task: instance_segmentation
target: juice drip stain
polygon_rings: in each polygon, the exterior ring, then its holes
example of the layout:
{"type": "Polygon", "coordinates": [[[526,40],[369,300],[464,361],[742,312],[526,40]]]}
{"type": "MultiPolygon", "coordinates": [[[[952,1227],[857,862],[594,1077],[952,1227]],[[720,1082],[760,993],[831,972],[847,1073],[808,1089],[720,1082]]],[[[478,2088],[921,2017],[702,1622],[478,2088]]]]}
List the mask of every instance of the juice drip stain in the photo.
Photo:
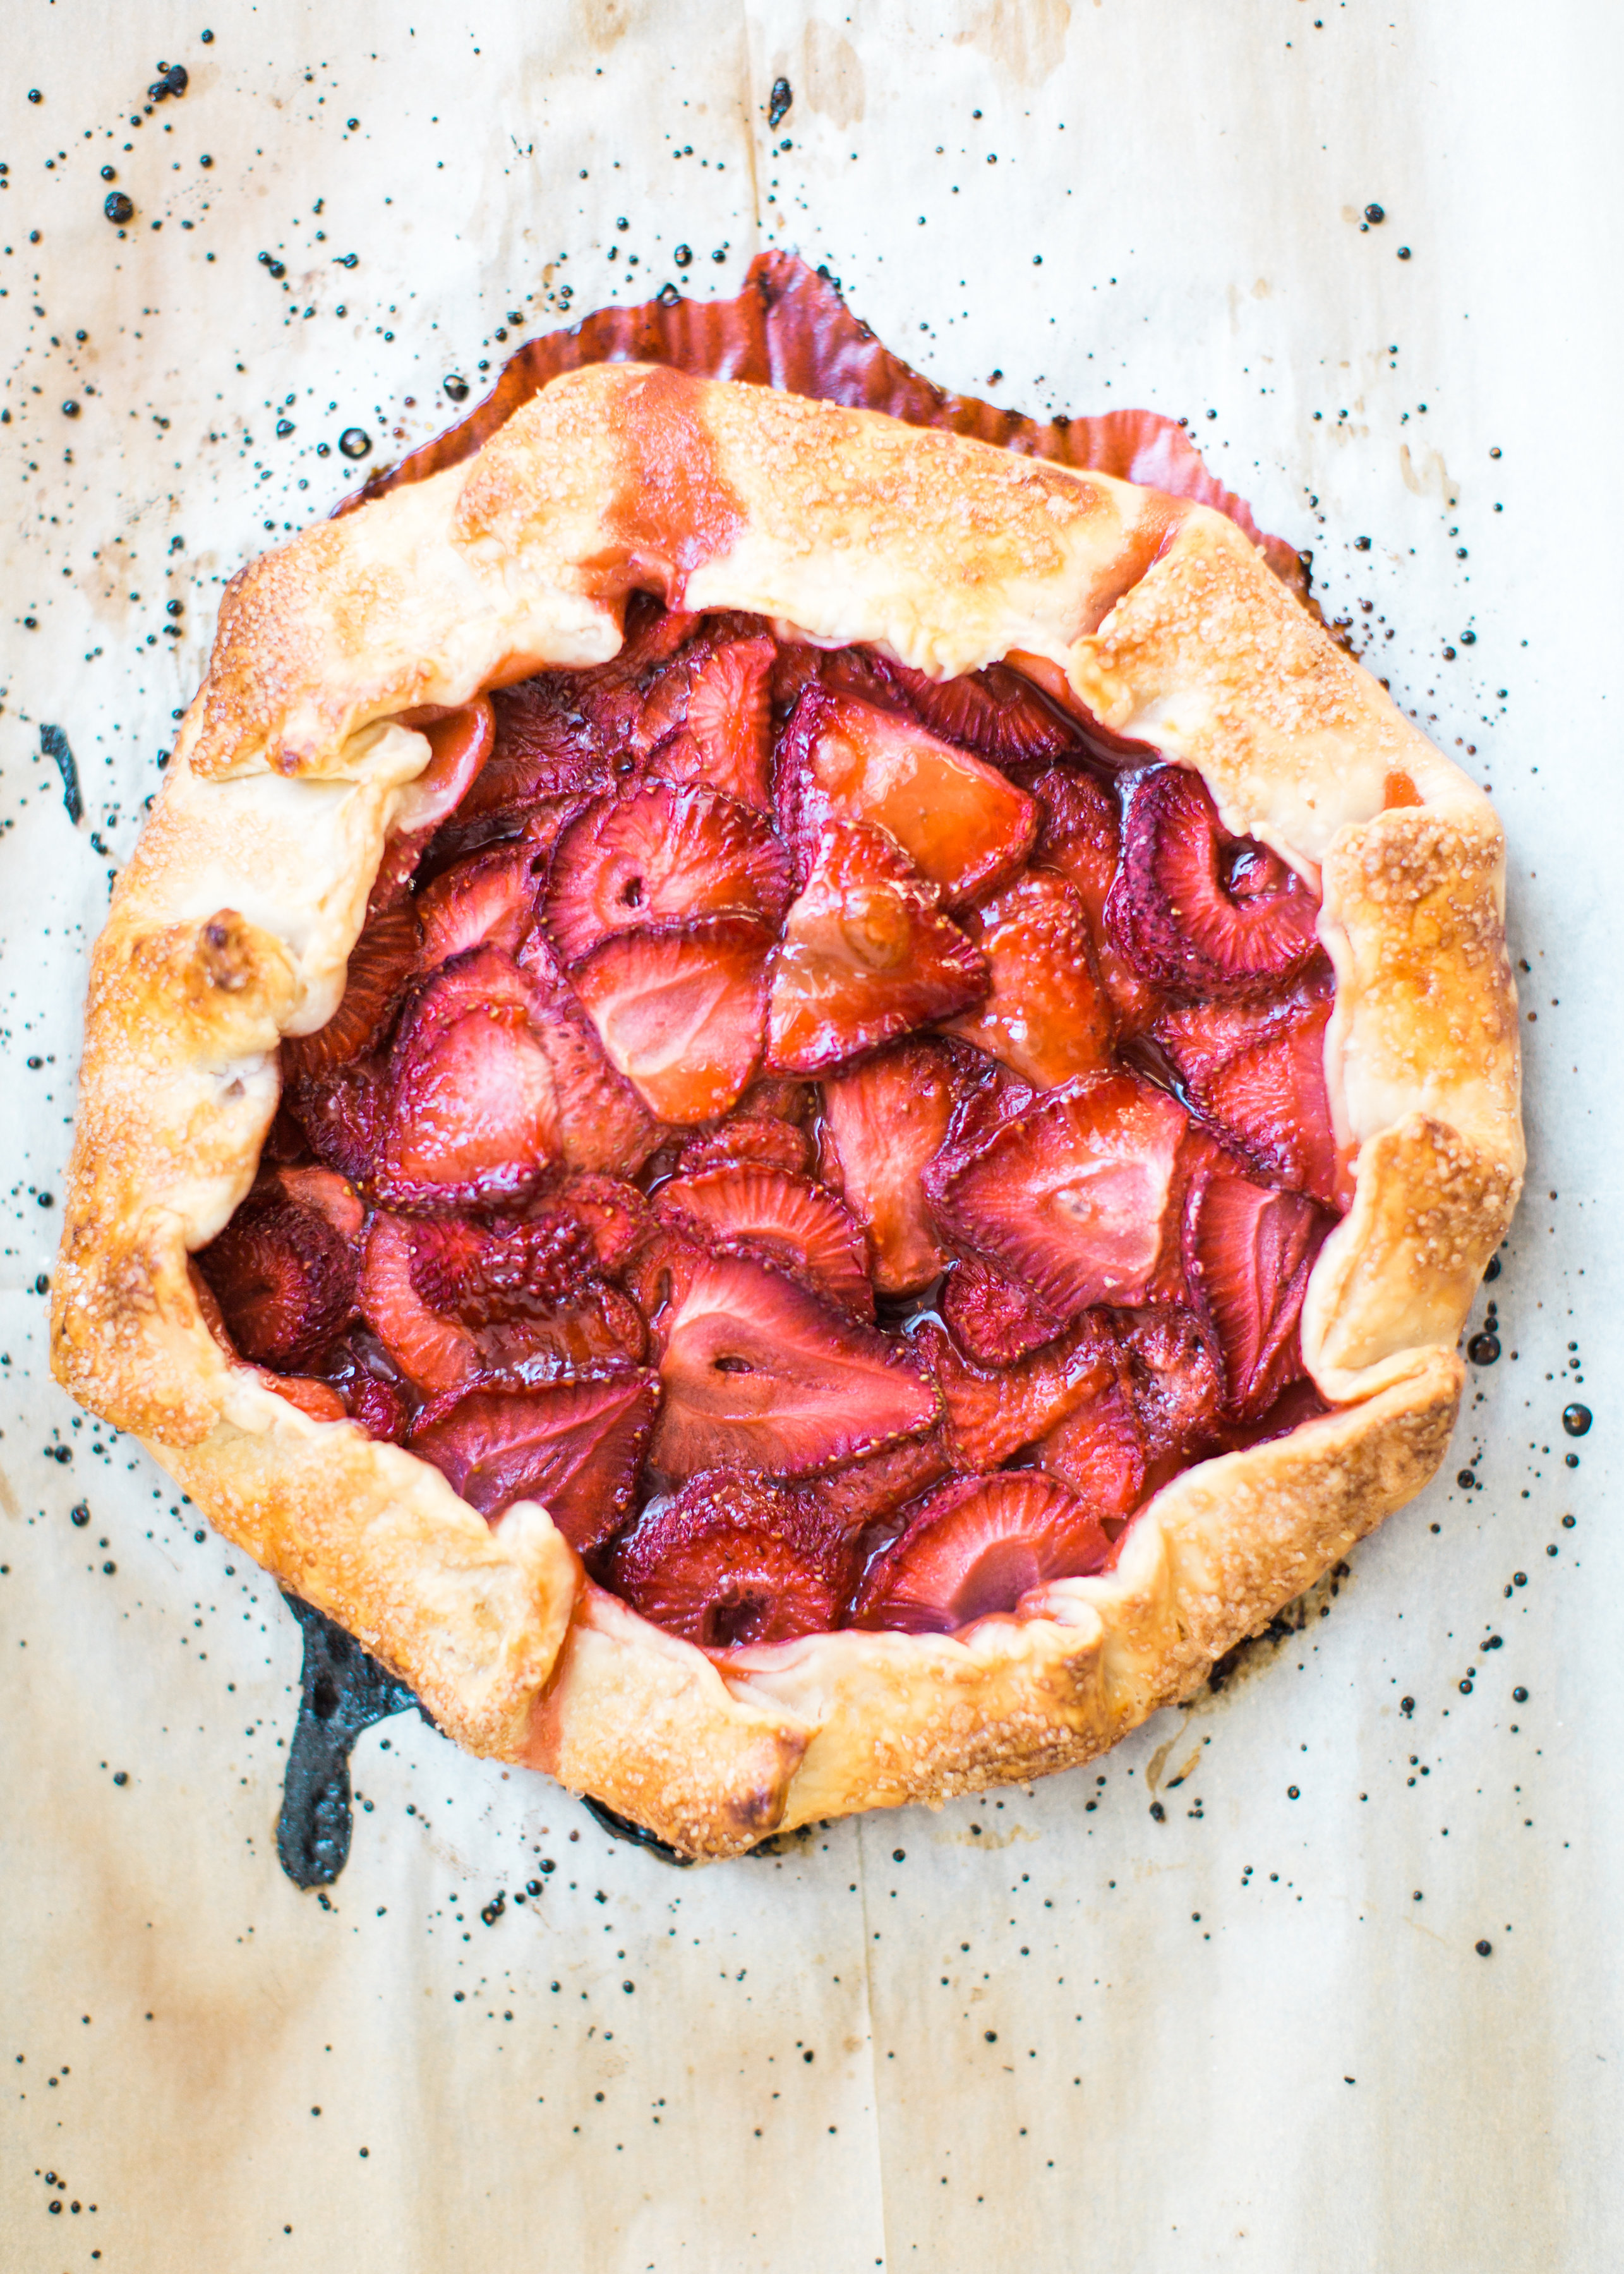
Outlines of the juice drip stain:
{"type": "Polygon", "coordinates": [[[314,1608],[290,1594],[284,1597],[303,1630],[304,1653],[299,1713],[289,1751],[282,1803],[277,1823],[277,1854],[284,1871],[300,1888],[321,1887],[335,1882],[347,1859],[353,1829],[349,1755],[363,1730],[382,1719],[421,1706],[412,1691],[372,1660],[350,1637],[314,1608]]]}

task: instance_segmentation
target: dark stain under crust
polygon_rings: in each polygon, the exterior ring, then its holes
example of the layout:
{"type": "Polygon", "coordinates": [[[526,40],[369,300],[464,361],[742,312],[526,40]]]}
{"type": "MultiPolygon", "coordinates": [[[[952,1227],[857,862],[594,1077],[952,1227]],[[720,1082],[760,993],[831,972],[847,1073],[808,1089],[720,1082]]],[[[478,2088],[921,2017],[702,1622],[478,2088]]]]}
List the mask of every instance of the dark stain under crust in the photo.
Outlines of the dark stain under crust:
{"type": "Polygon", "coordinates": [[[304,1653],[299,1713],[288,1753],[283,1798],[277,1826],[277,1854],[283,1871],[302,1889],[332,1885],[344,1867],[350,1844],[353,1820],[348,1757],[359,1734],[377,1721],[421,1706],[411,1690],[381,1668],[342,1629],[303,1600],[289,1593],[283,1597],[303,1630],[304,1653]]]}

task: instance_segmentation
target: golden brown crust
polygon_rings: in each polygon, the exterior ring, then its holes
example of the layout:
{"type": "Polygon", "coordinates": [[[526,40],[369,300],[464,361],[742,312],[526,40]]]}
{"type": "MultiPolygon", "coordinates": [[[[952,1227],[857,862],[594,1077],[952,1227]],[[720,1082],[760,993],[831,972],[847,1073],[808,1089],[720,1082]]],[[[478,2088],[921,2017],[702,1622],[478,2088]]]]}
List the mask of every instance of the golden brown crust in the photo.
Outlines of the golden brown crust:
{"type": "Polygon", "coordinates": [[[889,419],[748,387],[610,365],[553,381],[464,463],[305,533],[244,571],[227,595],[210,671],[93,960],[79,1113],[53,1311],[53,1365],[79,1397],[145,1439],[219,1525],[413,1684],[443,1728],[473,1749],[546,1767],[698,1854],[731,1854],[782,1823],[1032,1775],[1086,1757],[1173,1695],[1425,1481],[1441,1456],[1460,1382],[1452,1347],[1522,1173],[1515,1006],[1500,925],[1504,851],[1489,805],[1283,590],[1244,536],[1209,509],[889,419]],[[395,716],[547,664],[588,664],[614,652],[626,592],[643,585],[687,607],[751,609],[826,642],[865,641],[944,675],[1019,651],[1052,669],[1106,720],[1202,772],[1229,826],[1258,833],[1324,885],[1323,930],[1338,973],[1327,1066],[1342,1135],[1357,1149],[1356,1203],[1318,1265],[1304,1318],[1304,1355],[1337,1414],[1178,1479],[1133,1524],[1118,1569],[951,1638],[837,1634],[715,1666],[590,1587],[543,1510],[522,1505],[492,1530],[425,1465],[343,1424],[312,1421],[222,1354],[202,1322],[187,1265],[247,1190],[275,1103],[277,1038],[315,1030],[334,1011],[386,838],[430,751],[395,716]]]}

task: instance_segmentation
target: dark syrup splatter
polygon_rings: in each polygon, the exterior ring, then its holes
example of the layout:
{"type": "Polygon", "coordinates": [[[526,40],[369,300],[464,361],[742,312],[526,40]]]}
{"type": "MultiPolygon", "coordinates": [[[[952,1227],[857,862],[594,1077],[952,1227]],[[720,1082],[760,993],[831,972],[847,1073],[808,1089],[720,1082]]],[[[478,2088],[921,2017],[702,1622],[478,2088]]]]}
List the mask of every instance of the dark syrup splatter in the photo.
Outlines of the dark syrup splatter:
{"type": "Polygon", "coordinates": [[[71,821],[77,825],[83,816],[82,796],[75,758],[65,734],[59,726],[42,723],[40,729],[41,749],[43,755],[52,759],[57,767],[63,781],[64,803],[71,821]]]}
{"type": "Polygon", "coordinates": [[[359,1734],[379,1720],[421,1706],[411,1690],[373,1661],[348,1634],[314,1608],[292,1594],[283,1595],[303,1630],[304,1653],[299,1713],[289,1751],[282,1803],[277,1823],[277,1853],[285,1873],[302,1889],[332,1885],[344,1867],[350,1844],[353,1822],[348,1757],[359,1734]]]}

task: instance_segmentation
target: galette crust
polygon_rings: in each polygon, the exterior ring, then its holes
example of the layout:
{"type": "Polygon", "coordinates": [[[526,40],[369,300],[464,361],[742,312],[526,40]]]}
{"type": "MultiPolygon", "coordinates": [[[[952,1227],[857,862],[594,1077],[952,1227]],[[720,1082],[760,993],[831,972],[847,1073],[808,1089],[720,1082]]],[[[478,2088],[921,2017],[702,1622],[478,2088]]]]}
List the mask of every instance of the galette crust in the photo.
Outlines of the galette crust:
{"type": "Polygon", "coordinates": [[[1503,941],[1503,840],[1491,806],[1274,577],[1246,536],[1212,508],[870,413],[637,365],[606,365],[554,379],[464,462],[304,531],[244,570],[227,591],[209,670],[92,960],[79,1107],[53,1305],[53,1367],[76,1397],[144,1442],[225,1534],[356,1635],[471,1751],[548,1769],[695,1856],[722,1856],[806,1820],[1027,1778],[1088,1758],[1175,1698],[1427,1480],[1441,1458],[1461,1393],[1455,1345],[1477,1281],[1507,1224],[1522,1173],[1515,998],[1503,941]],[[522,1503],[492,1529],[428,1465],[345,1422],[314,1422],[220,1351],[199,1314],[187,1258],[218,1232],[250,1186],[277,1098],[277,1043],[331,1016],[387,835],[430,749],[398,717],[546,668],[606,660],[635,588],[691,609],[748,609],[823,644],[868,643],[942,677],[1020,652],[1107,725],[1200,771],[1229,827],[1259,835],[1318,884],[1338,985],[1327,1071],[1357,1196],[1316,1266],[1304,1316],[1304,1354],[1333,1414],[1184,1473],[1136,1517],[1113,1572],[1064,1583],[951,1638],[841,1632],[710,1660],[590,1585],[544,1510],[522,1503]]]}

